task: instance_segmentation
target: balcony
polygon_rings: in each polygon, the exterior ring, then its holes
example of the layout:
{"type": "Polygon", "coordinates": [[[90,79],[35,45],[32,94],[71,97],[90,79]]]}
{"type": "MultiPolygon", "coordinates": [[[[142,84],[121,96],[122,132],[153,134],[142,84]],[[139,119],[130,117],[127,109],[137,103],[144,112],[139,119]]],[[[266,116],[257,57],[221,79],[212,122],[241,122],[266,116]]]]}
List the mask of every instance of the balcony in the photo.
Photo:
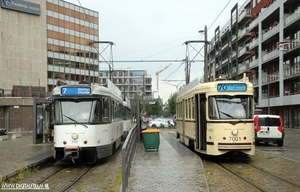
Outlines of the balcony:
{"type": "Polygon", "coordinates": [[[221,50],[223,51],[227,46],[228,48],[228,43],[227,42],[222,46],[221,50]]]}
{"type": "Polygon", "coordinates": [[[247,34],[249,34],[249,30],[250,32],[249,27],[246,28],[242,29],[244,30],[239,30],[238,35],[238,39],[240,39],[247,34]]]}
{"type": "Polygon", "coordinates": [[[239,64],[238,67],[238,74],[240,74],[246,71],[246,65],[244,62],[243,64],[239,64]]]}
{"type": "Polygon", "coordinates": [[[270,59],[271,59],[275,58],[279,56],[279,50],[274,50],[270,52],[264,54],[262,60],[264,62],[270,59]]]}
{"type": "Polygon", "coordinates": [[[254,67],[258,66],[258,59],[254,59],[256,60],[252,60],[250,63],[250,68],[254,68],[254,67]]]}
{"type": "Polygon", "coordinates": [[[243,48],[239,50],[239,54],[237,55],[241,56],[247,52],[249,51],[249,46],[247,45],[243,47],[243,48]]]}
{"type": "Polygon", "coordinates": [[[233,59],[236,55],[237,54],[236,51],[232,51],[232,57],[233,59]]]}
{"type": "Polygon", "coordinates": [[[262,40],[263,38],[263,41],[269,38],[275,34],[279,32],[279,25],[277,24],[278,25],[268,28],[270,29],[265,29],[263,33],[262,40]]]}
{"type": "Polygon", "coordinates": [[[236,67],[232,67],[232,74],[236,73],[237,72],[237,68],[236,67]]]}
{"type": "Polygon", "coordinates": [[[289,49],[299,48],[300,44],[300,41],[291,41],[289,45],[289,49]]]}
{"type": "Polygon", "coordinates": [[[298,20],[299,20],[300,16],[300,7],[298,7],[292,14],[285,19],[285,26],[286,26],[298,20]]]}
{"type": "Polygon", "coordinates": [[[228,62],[228,58],[227,58],[223,60],[222,60],[221,64],[223,65],[224,64],[227,62],[228,62]]]}
{"type": "Polygon", "coordinates": [[[293,76],[298,75],[300,74],[300,63],[297,64],[291,67],[286,67],[284,70],[284,77],[289,77],[293,76]]]}
{"type": "Polygon", "coordinates": [[[251,16],[251,12],[250,9],[245,9],[240,11],[242,12],[240,13],[239,14],[238,22],[241,22],[246,16],[250,17],[251,16]]]}
{"type": "Polygon", "coordinates": [[[254,47],[258,46],[258,38],[254,39],[253,38],[249,45],[250,50],[252,50],[254,47]]]}
{"type": "Polygon", "coordinates": [[[257,78],[253,78],[253,79],[249,81],[254,85],[252,86],[257,86],[258,84],[258,79],[257,78]]]}
{"type": "Polygon", "coordinates": [[[267,74],[263,74],[262,77],[263,75],[262,79],[262,82],[263,84],[268,83],[279,80],[279,72],[273,72],[275,73],[267,74]]]}
{"type": "Polygon", "coordinates": [[[250,30],[257,26],[258,26],[258,20],[256,17],[256,19],[252,21],[249,25],[249,28],[250,30]]]}

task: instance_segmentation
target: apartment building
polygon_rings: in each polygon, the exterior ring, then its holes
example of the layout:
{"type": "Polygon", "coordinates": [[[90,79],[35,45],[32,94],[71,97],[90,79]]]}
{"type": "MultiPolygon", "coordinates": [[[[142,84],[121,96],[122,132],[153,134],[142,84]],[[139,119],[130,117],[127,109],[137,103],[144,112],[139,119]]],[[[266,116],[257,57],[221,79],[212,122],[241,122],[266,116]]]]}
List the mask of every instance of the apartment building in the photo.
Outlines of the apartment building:
{"type": "Polygon", "coordinates": [[[246,0],[244,4],[234,6],[231,11],[231,18],[225,26],[221,28],[216,28],[214,37],[208,51],[208,64],[206,69],[209,81],[220,76],[232,79],[240,79],[243,73],[247,73],[248,77],[255,87],[256,107],[263,109],[265,113],[282,115],[286,127],[300,128],[300,43],[300,2],[296,0],[246,0]]]}
{"type": "Polygon", "coordinates": [[[134,99],[135,94],[142,96],[144,93],[144,96],[152,96],[152,78],[147,72],[147,70],[143,69],[113,69],[115,70],[111,71],[108,69],[101,69],[99,73],[99,84],[101,85],[105,85],[107,81],[107,79],[110,79],[122,92],[126,97],[130,99],[134,99]]]}

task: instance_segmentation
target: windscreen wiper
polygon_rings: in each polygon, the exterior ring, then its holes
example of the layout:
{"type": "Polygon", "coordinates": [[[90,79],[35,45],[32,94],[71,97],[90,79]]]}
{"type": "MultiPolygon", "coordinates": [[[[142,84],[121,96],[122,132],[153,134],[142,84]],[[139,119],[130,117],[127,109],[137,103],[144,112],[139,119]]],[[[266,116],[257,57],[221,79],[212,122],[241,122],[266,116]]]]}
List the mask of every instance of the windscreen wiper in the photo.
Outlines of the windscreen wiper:
{"type": "Polygon", "coordinates": [[[88,128],[88,126],[84,124],[79,122],[72,118],[68,116],[63,114],[63,116],[71,120],[72,121],[73,121],[78,124],[82,125],[87,128],[88,128]]]}
{"type": "Polygon", "coordinates": [[[237,118],[225,112],[221,111],[218,111],[225,115],[233,119],[238,119],[243,122],[243,120],[239,118],[237,118]]]}

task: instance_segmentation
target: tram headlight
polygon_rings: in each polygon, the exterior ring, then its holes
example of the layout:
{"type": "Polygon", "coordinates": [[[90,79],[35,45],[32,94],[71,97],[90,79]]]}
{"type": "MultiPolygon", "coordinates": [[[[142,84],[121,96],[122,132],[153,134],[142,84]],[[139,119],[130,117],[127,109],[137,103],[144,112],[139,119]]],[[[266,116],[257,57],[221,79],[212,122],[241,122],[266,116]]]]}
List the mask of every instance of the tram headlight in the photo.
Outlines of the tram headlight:
{"type": "Polygon", "coordinates": [[[77,133],[73,133],[71,136],[73,140],[79,139],[78,138],[78,134],[77,133]]]}
{"type": "Polygon", "coordinates": [[[238,134],[238,130],[236,129],[234,129],[231,131],[234,136],[236,136],[238,134]]]}

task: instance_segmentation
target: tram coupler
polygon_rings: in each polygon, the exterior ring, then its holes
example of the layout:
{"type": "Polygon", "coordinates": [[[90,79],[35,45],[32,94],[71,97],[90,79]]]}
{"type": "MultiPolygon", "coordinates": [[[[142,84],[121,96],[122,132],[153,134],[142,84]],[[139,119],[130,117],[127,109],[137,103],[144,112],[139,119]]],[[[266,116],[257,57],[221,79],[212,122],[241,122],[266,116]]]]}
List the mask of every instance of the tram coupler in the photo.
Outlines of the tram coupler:
{"type": "Polygon", "coordinates": [[[80,152],[79,154],[80,149],[79,146],[66,146],[64,149],[64,160],[69,160],[71,159],[73,163],[75,163],[74,159],[78,159],[80,156],[80,152]]]}

